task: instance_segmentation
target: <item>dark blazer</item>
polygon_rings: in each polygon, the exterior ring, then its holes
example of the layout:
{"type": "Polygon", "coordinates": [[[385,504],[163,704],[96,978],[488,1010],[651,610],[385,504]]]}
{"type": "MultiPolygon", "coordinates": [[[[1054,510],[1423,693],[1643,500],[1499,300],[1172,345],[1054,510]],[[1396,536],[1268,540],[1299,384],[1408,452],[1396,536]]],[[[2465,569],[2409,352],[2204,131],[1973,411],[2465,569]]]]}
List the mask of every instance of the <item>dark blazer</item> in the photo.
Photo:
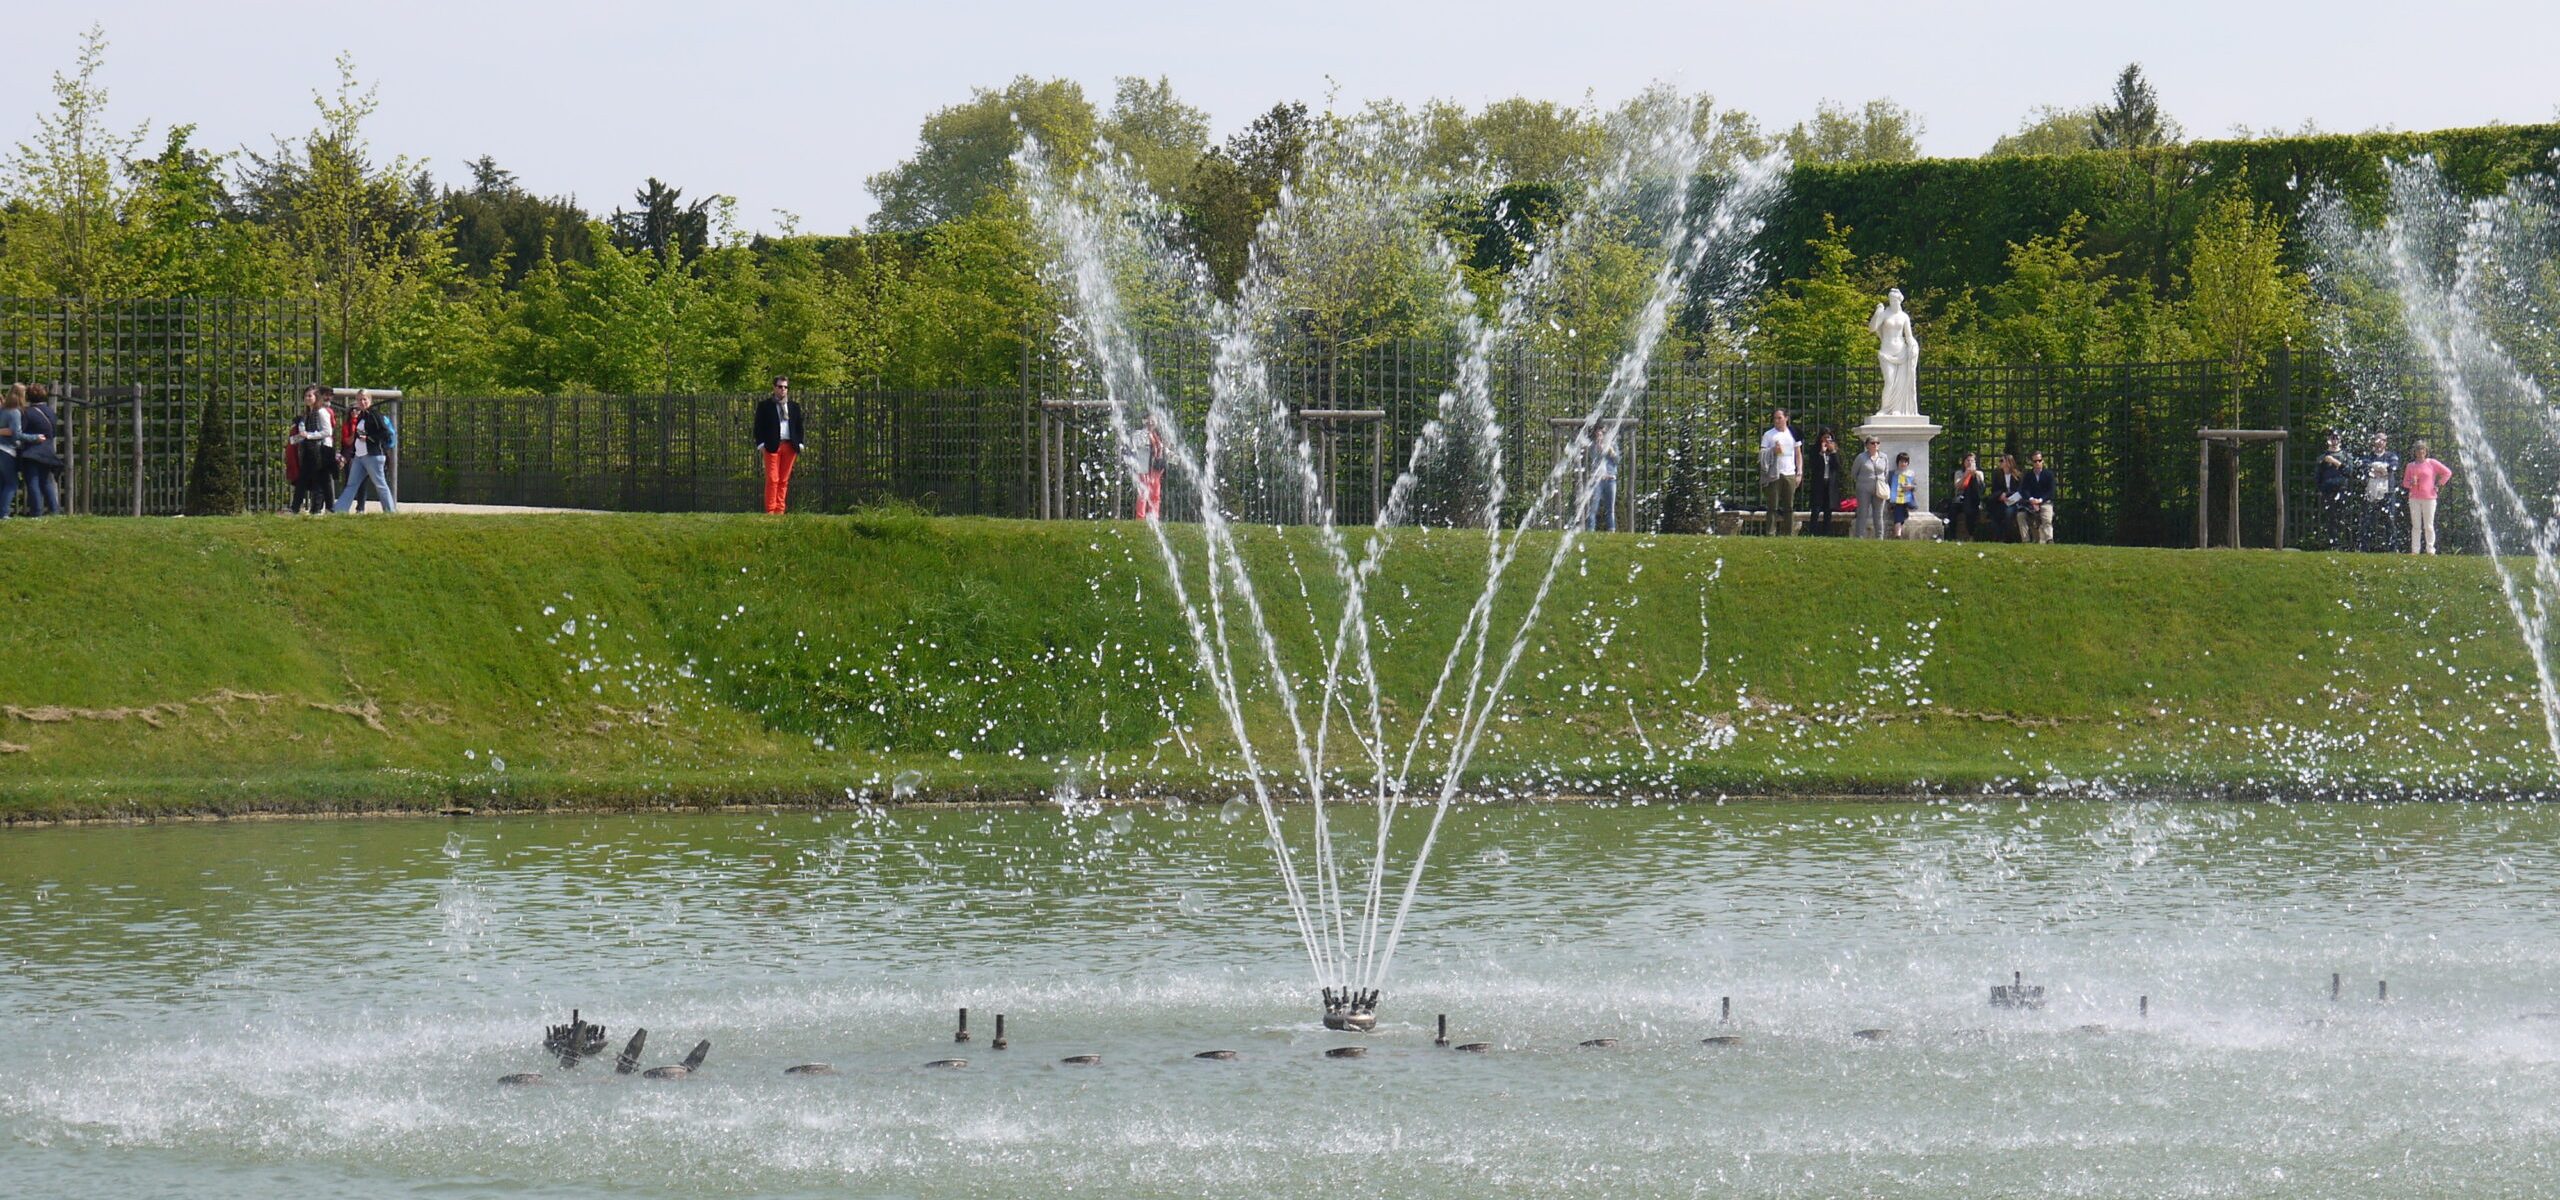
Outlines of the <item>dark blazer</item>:
{"type": "Polygon", "coordinates": [[[2054,475],[2050,468],[2029,470],[2024,474],[2021,488],[2022,498],[2040,501],[2049,506],[2054,502],[2056,485],[2054,475]]]}
{"type": "Polygon", "coordinates": [[[2010,473],[1996,468],[1990,473],[1991,487],[1989,502],[2005,513],[2009,508],[2009,496],[2013,493],[2017,494],[2018,501],[2022,504],[2027,497],[2024,474],[2010,473]]]}
{"type": "Polygon", "coordinates": [[[787,439],[795,450],[805,446],[807,424],[802,406],[795,400],[777,402],[769,395],[759,403],[755,412],[753,430],[755,444],[761,449],[770,449],[786,439],[781,437],[781,429],[786,417],[790,426],[791,436],[787,439]]]}
{"type": "Polygon", "coordinates": [[[1808,484],[1817,487],[1837,488],[1840,477],[1839,450],[1826,451],[1810,449],[1803,454],[1804,478],[1808,484]]]}

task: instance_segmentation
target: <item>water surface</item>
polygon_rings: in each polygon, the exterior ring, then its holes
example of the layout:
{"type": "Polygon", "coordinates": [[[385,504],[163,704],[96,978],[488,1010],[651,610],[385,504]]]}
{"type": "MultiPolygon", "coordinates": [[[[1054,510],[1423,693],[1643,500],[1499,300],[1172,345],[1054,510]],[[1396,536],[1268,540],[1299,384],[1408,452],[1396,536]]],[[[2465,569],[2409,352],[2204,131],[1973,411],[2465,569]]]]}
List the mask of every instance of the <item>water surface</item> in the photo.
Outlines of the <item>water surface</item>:
{"type": "Polygon", "coordinates": [[[0,1193],[200,1197],[346,1196],[1695,1195],[2543,1195],[2559,1164],[2560,1000],[2560,811],[2527,807],[2001,804],[1490,807],[1451,818],[1365,1060],[1327,1061],[1322,1050],[1359,1039],[1317,1029],[1308,969],[1252,817],[1227,822],[1216,808],[973,810],[270,823],[17,831],[0,838],[0,1193]],[[656,1064],[709,1037],[711,1061],[694,1081],[658,1085],[545,1063],[540,1031],[576,1006],[615,1032],[645,1024],[656,1064]],[[2044,1012],[1994,1012],[1986,990],[2018,970],[2052,990],[2044,1012]],[[1490,1056],[1434,1051],[1428,1025],[1439,1011],[1490,1056]],[[498,1075],[539,1069],[563,1085],[502,1090],[498,1075]],[[975,1010],[978,1041],[952,1045],[953,1009],[975,1010]],[[787,1064],[832,1061],[838,1078],[784,1078],[787,1064]],[[985,1044],[1000,1010],[1014,1046],[985,1044]],[[958,1052],[965,1072],[920,1066],[958,1052]]]}

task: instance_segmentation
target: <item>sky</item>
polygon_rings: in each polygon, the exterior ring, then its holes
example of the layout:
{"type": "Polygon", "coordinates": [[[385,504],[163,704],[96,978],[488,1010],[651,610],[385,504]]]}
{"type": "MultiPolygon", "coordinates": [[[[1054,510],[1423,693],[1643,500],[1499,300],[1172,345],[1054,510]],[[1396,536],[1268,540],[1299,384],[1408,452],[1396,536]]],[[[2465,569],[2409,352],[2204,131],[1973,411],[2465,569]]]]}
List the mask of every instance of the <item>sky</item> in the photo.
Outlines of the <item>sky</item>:
{"type": "Polygon", "coordinates": [[[491,154],[530,188],[610,211],[651,175],[698,195],[734,195],[743,226],[771,231],[788,212],[805,232],[856,228],[877,208],[863,181],[911,154],[924,116],[1020,74],[1074,79],[1104,105],[1118,75],[1164,76],[1226,136],[1280,100],[1351,109],[1372,98],[1482,102],[1514,95],[1607,106],[1662,80],[1785,128],[1828,99],[1853,105],[1886,95],[1922,114],[1929,154],[1976,155],[2036,107],[2098,101],[2126,61],[2141,61],[2168,111],[2195,137],[2248,128],[2416,129],[2560,120],[2560,2],[2148,0],[2137,3],[1781,3],[1459,0],[1302,0],[1254,5],[1136,0],[875,3],[762,0],[697,3],[449,0],[440,4],[125,0],[5,1],[12,70],[0,74],[0,142],[24,141],[91,21],[102,24],[111,43],[103,76],[117,125],[195,123],[200,147],[259,148],[313,125],[312,93],[335,83],[333,58],[347,51],[380,93],[370,138],[378,151],[424,159],[441,180],[461,182],[474,158],[491,154]]]}

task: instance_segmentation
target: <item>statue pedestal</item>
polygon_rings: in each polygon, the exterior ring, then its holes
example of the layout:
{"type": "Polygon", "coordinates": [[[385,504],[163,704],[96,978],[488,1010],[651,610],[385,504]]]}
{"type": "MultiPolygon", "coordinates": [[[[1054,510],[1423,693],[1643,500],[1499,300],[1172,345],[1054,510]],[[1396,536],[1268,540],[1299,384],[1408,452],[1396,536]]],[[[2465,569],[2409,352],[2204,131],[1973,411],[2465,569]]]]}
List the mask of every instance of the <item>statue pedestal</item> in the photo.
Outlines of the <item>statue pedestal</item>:
{"type": "MultiPolygon", "coordinates": [[[[1877,414],[1853,431],[1859,438],[1874,437],[1879,443],[1888,467],[1899,453],[1910,453],[1915,482],[1915,501],[1904,531],[1905,540],[1938,540],[1944,536],[1945,522],[1935,513],[1932,501],[1935,470],[1929,455],[1929,444],[1943,429],[1919,414],[1877,414]]],[[[1868,500],[1860,497],[1861,506],[1868,500]]]]}

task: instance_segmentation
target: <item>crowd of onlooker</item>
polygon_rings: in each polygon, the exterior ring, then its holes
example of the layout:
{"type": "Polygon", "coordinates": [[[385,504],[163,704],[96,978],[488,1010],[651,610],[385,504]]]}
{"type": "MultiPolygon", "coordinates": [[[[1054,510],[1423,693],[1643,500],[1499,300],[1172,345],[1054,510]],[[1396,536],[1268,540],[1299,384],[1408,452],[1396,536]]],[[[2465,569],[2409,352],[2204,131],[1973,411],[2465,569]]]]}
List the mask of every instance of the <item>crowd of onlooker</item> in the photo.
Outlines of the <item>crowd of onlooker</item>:
{"type": "Polygon", "coordinates": [[[62,510],[60,480],[65,464],[58,438],[59,427],[48,390],[43,384],[12,384],[0,396],[0,518],[59,515],[62,510]],[[23,511],[16,502],[24,495],[23,511]]]}
{"type": "MultiPolygon", "coordinates": [[[[1776,410],[1761,440],[1759,458],[1762,498],[1770,532],[1782,536],[1796,533],[1796,499],[1801,493],[1809,510],[1804,528],[1817,535],[1829,534],[1844,517],[1849,537],[1878,539],[1910,537],[1913,513],[1923,493],[1909,452],[1886,457],[1877,437],[1862,438],[1855,453],[1846,457],[1833,430],[1822,429],[1808,442],[1795,433],[1786,410],[1776,410]]],[[[2040,451],[2021,469],[2015,455],[2003,454],[1993,472],[1981,471],[1975,453],[1965,453],[1951,478],[1948,494],[1935,506],[1947,538],[2045,543],[2053,540],[2058,483],[2040,451]]]]}
{"type": "Polygon", "coordinates": [[[368,484],[378,496],[386,513],[397,512],[388,466],[390,452],[396,447],[397,429],[390,415],[375,406],[371,393],[358,391],[344,410],[331,405],[335,392],[315,385],[303,390],[303,408],[287,428],[285,473],[294,490],[288,513],[363,512],[368,484]]]}
{"type": "Polygon", "coordinates": [[[2344,449],[2342,435],[2331,432],[2313,473],[2320,504],[2318,519],[2322,537],[2332,549],[2384,552],[2397,551],[2404,523],[2409,554],[2436,554],[2438,504],[2443,489],[2453,476],[2449,467],[2432,456],[2427,441],[2414,442],[2412,455],[2406,460],[2391,448],[2388,435],[2376,432],[2363,454],[2344,449]]]}

